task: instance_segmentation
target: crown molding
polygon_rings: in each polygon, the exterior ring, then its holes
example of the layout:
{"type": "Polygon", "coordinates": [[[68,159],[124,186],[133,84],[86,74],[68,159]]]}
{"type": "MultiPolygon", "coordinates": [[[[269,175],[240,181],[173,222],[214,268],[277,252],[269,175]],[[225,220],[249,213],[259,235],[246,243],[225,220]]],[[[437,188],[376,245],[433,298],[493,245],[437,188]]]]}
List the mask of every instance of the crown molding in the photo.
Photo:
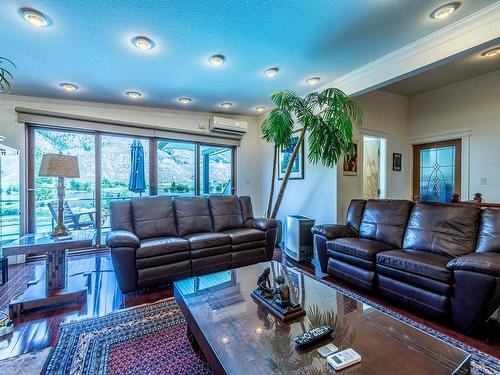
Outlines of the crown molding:
{"type": "Polygon", "coordinates": [[[369,90],[375,89],[394,80],[399,77],[405,77],[422,69],[443,60],[500,37],[500,1],[493,4],[438,30],[437,31],[371,62],[322,86],[319,91],[330,87],[336,87],[341,89],[349,95],[360,94],[369,90]]]}

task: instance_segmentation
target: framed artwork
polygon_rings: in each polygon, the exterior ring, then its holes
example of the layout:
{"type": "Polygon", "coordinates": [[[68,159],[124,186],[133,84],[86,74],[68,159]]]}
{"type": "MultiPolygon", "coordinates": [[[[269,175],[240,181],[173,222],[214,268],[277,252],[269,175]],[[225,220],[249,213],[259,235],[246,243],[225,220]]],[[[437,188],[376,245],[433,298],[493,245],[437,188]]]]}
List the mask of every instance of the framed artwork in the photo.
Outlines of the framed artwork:
{"type": "Polygon", "coordinates": [[[402,154],[400,153],[393,153],[393,171],[401,171],[402,169],[402,154]]]}
{"type": "MultiPolygon", "coordinates": [[[[293,136],[290,144],[286,148],[282,148],[278,154],[278,179],[283,180],[290,159],[294,149],[297,144],[301,135],[298,134],[293,136]]],[[[289,179],[304,179],[304,143],[303,140],[300,146],[299,152],[293,164],[289,179]]]]}
{"type": "Polygon", "coordinates": [[[354,142],[353,145],[354,152],[350,155],[346,155],[344,156],[343,167],[343,175],[350,176],[357,176],[358,172],[358,146],[357,142],[354,142]]]}

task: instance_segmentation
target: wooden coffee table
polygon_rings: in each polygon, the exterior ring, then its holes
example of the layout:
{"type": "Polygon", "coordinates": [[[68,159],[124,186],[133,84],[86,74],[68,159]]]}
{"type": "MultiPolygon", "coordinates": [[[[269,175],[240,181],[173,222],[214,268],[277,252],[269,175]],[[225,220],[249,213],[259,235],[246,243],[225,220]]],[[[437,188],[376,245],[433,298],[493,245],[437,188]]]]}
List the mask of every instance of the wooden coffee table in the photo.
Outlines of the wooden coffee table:
{"type": "Polygon", "coordinates": [[[174,282],[174,296],[188,323],[188,334],[194,347],[201,350],[216,374],[282,374],[335,373],[315,349],[332,341],[340,350],[351,347],[362,356],[362,362],[342,372],[352,374],[389,375],[406,374],[468,374],[470,355],[463,351],[342,293],[306,275],[295,268],[283,266],[273,261],[174,282]],[[303,305],[307,315],[290,323],[282,323],[249,296],[256,285],[257,277],[266,266],[271,266],[272,278],[282,273],[288,278],[295,300],[303,305]],[[304,351],[295,350],[293,337],[326,322],[335,327],[333,337],[304,351]]]}

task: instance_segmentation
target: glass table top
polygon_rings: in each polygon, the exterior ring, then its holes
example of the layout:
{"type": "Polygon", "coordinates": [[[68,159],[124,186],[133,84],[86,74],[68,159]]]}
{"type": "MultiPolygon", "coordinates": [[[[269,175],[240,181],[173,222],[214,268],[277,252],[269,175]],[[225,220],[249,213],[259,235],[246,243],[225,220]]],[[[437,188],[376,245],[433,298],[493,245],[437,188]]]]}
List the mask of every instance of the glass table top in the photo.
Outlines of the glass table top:
{"type": "Polygon", "coordinates": [[[467,373],[469,354],[387,315],[308,276],[295,268],[283,266],[273,261],[178,281],[174,285],[177,298],[181,298],[219,361],[228,374],[375,374],[442,374],[467,373]],[[256,287],[257,277],[266,266],[270,266],[272,284],[275,276],[284,275],[290,286],[292,298],[306,310],[305,316],[290,323],[282,323],[249,295],[256,287]],[[316,349],[331,342],[341,350],[351,347],[362,356],[361,363],[335,373],[316,349]],[[306,350],[296,350],[293,337],[324,324],[332,326],[335,330],[332,337],[306,350]]]}

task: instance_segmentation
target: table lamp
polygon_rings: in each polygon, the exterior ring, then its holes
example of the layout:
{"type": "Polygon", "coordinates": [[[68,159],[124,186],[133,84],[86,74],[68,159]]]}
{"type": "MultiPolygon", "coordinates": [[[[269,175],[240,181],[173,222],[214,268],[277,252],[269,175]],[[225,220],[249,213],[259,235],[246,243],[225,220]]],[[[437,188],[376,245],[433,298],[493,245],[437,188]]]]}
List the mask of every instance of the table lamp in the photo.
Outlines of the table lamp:
{"type": "Polygon", "coordinates": [[[58,177],[57,193],[58,199],[58,206],[57,225],[51,233],[51,236],[57,237],[70,235],[67,228],[64,224],[64,189],[65,191],[64,180],[65,177],[72,178],[80,178],[78,159],[76,156],[63,155],[62,152],[58,154],[44,154],[42,160],[38,175],[42,177],[58,177]]]}

